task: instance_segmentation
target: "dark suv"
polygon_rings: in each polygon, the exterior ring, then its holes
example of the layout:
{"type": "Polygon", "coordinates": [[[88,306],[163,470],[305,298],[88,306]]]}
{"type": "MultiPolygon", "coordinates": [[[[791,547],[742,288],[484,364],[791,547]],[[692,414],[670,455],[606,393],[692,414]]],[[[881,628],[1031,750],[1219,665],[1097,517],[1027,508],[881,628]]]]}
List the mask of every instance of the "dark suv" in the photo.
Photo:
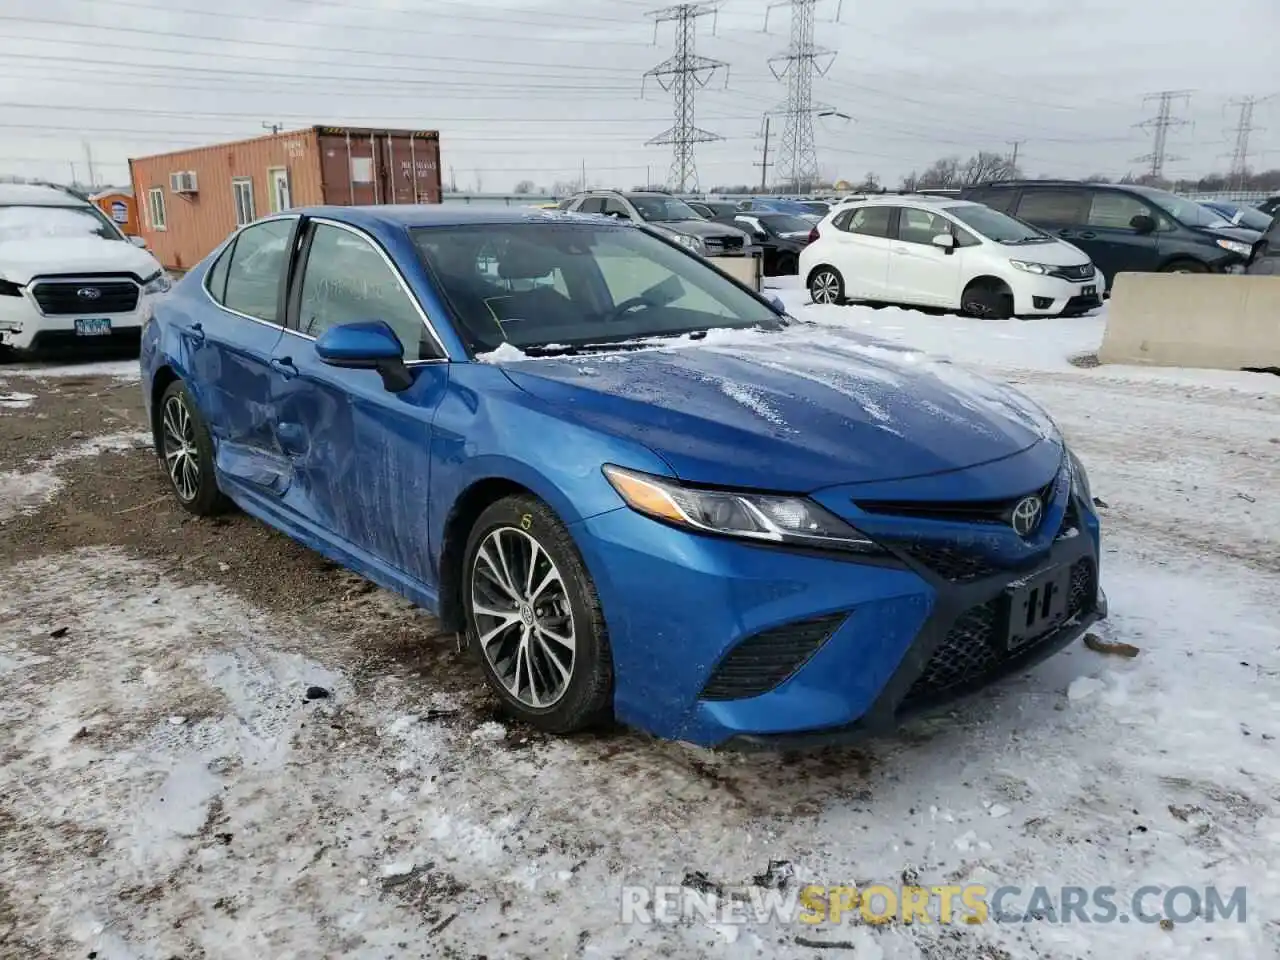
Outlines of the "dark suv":
{"type": "Polygon", "coordinates": [[[640,192],[588,191],[574,195],[560,203],[559,209],[582,213],[602,214],[632,221],[642,227],[676,242],[704,256],[713,257],[739,257],[747,254],[750,241],[745,232],[723,224],[707,221],[682,199],[662,193],[640,192]]]}
{"type": "Polygon", "coordinates": [[[1099,184],[1075,181],[1040,180],[990,183],[965,189],[962,196],[1014,216],[1061,237],[1087,254],[1104,274],[1109,290],[1119,272],[1240,272],[1261,235],[1257,231],[1232,226],[1226,219],[1195,202],[1165,191],[1134,185],[1099,184]]]}

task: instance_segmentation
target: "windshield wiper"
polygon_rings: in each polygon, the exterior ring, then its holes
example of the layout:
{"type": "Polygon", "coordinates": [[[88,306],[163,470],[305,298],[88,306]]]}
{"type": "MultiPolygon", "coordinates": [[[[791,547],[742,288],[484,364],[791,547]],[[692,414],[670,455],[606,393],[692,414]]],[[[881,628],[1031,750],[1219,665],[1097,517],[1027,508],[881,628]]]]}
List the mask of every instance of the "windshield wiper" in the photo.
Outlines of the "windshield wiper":
{"type": "Polygon", "coordinates": [[[678,339],[684,337],[694,340],[705,339],[708,331],[704,329],[696,330],[633,336],[625,340],[575,344],[561,344],[535,345],[520,347],[528,356],[576,356],[590,353],[640,350],[651,346],[653,341],[678,339]]]}

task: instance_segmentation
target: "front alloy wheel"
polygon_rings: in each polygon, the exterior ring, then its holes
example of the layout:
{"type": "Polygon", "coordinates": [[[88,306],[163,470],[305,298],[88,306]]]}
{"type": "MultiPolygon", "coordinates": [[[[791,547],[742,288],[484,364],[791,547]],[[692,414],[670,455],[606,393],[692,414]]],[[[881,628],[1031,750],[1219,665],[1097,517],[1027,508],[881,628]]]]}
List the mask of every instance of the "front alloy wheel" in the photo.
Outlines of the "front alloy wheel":
{"type": "Polygon", "coordinates": [[[471,581],[471,607],[477,630],[477,642],[488,665],[510,695],[525,706],[537,709],[551,708],[563,698],[573,674],[576,647],[574,618],[565,583],[555,563],[534,538],[520,529],[504,526],[490,531],[475,553],[471,581]]]}
{"type": "Polygon", "coordinates": [[[212,515],[225,510],[229,503],[218,489],[214,467],[212,440],[207,427],[184,384],[179,380],[168,385],[159,401],[156,429],[156,449],[170,484],[181,506],[191,513],[202,516],[212,515]]]}

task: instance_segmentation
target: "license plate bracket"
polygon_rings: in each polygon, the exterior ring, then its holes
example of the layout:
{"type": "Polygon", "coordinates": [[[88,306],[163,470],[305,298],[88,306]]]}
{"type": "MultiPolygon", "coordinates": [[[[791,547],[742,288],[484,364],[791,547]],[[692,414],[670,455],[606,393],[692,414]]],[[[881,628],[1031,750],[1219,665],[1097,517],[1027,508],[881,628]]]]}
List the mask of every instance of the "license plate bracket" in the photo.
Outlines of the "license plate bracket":
{"type": "Polygon", "coordinates": [[[74,321],[75,327],[76,336],[107,336],[111,334],[111,320],[107,318],[79,318],[74,321]]]}
{"type": "Polygon", "coordinates": [[[1009,588],[1005,595],[1006,624],[1005,645],[1008,652],[1015,652],[1033,643],[1059,627],[1066,620],[1071,586],[1071,570],[1067,567],[1049,570],[1009,588]]]}
{"type": "Polygon", "coordinates": [[[1082,288],[1081,294],[1084,296],[1096,296],[1096,285],[1087,285],[1082,288]]]}

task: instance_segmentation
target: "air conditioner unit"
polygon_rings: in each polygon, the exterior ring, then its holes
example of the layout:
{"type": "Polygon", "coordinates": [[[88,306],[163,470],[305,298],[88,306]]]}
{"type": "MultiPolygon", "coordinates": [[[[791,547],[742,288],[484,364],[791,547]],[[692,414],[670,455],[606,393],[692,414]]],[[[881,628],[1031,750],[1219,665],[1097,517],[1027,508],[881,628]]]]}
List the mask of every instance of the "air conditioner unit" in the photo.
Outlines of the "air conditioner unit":
{"type": "Polygon", "coordinates": [[[172,192],[177,193],[194,193],[198,192],[197,176],[194,171],[183,171],[170,174],[170,184],[172,192]]]}

